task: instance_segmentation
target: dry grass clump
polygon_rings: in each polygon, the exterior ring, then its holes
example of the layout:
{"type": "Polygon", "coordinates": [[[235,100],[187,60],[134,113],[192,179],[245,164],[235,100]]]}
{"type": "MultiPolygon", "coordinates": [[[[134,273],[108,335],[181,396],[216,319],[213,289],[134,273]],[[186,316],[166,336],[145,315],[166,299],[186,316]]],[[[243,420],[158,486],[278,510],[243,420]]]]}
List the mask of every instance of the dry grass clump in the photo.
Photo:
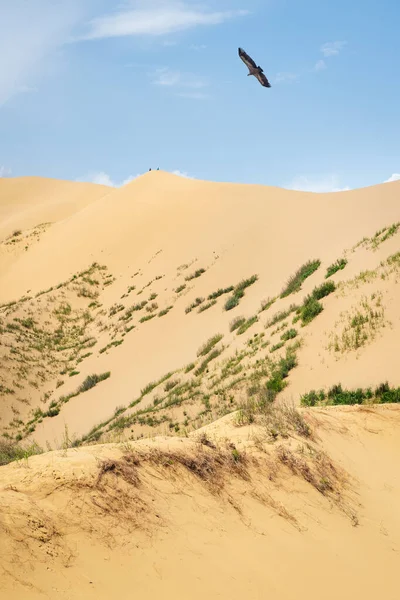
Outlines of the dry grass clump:
{"type": "Polygon", "coordinates": [[[311,446],[302,447],[302,454],[297,453],[286,446],[281,445],[276,448],[277,456],[281,463],[288,467],[294,474],[301,477],[310,484],[318,491],[324,495],[331,493],[337,493],[346,479],[343,472],[336,467],[326,453],[311,446]]]}
{"type": "Polygon", "coordinates": [[[237,415],[236,424],[240,426],[254,423],[262,427],[268,440],[274,442],[279,438],[288,439],[292,434],[308,439],[313,439],[313,433],[310,426],[307,422],[303,415],[294,405],[273,403],[274,396],[270,390],[266,390],[256,397],[250,398],[241,404],[237,415]]]}
{"type": "Polygon", "coordinates": [[[340,334],[335,333],[331,334],[332,340],[327,348],[342,353],[353,351],[364,346],[375,339],[378,333],[386,324],[385,319],[384,308],[382,304],[382,294],[372,294],[369,299],[365,296],[358,306],[354,307],[350,312],[340,314],[344,322],[344,326],[340,334]]]}
{"type": "Polygon", "coordinates": [[[256,460],[247,456],[245,452],[239,451],[234,444],[228,444],[224,447],[218,447],[207,439],[204,434],[195,447],[183,450],[153,448],[146,452],[135,452],[129,449],[120,460],[106,460],[101,462],[95,486],[99,485],[106,474],[111,474],[122,479],[135,487],[139,487],[141,483],[139,472],[139,468],[146,465],[164,469],[177,474],[183,470],[191,474],[204,484],[211,493],[218,493],[222,491],[228,478],[234,477],[248,481],[250,477],[248,469],[251,463],[256,464],[256,460]]]}

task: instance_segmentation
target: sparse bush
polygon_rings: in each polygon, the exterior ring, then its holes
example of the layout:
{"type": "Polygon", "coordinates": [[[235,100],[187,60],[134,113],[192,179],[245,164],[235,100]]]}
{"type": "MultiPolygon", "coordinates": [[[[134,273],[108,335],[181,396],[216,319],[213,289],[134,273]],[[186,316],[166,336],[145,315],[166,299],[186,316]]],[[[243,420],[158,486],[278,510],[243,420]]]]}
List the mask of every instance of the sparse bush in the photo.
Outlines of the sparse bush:
{"type": "Polygon", "coordinates": [[[217,291],[212,293],[208,296],[208,300],[215,300],[219,297],[234,290],[234,286],[230,286],[230,287],[222,289],[223,288],[218,289],[217,291]]]}
{"type": "Polygon", "coordinates": [[[276,297],[272,298],[267,298],[267,299],[262,301],[261,303],[261,307],[260,312],[266,311],[267,310],[275,303],[276,299],[276,297]]]}
{"type": "Polygon", "coordinates": [[[247,331],[250,327],[258,321],[258,316],[254,316],[247,320],[246,320],[242,323],[240,325],[237,331],[237,335],[241,335],[247,331]]]}
{"type": "Polygon", "coordinates": [[[200,305],[199,310],[198,308],[198,313],[204,312],[216,304],[217,301],[215,299],[208,302],[205,304],[200,305]]]}
{"type": "Polygon", "coordinates": [[[327,296],[335,291],[336,287],[335,283],[333,281],[329,281],[324,283],[317,287],[315,287],[312,293],[312,297],[316,299],[317,300],[319,300],[327,296]]]}
{"type": "Polygon", "coordinates": [[[267,329],[272,326],[282,321],[288,317],[292,312],[297,311],[299,307],[295,304],[291,304],[289,308],[283,311],[280,311],[277,313],[266,323],[265,328],[267,329]]]}
{"type": "Polygon", "coordinates": [[[326,279],[330,277],[340,270],[343,270],[347,264],[348,261],[346,259],[342,258],[343,259],[338,259],[335,263],[331,264],[327,269],[327,271],[325,277],[326,279]]]}
{"type": "Polygon", "coordinates": [[[284,342],[294,338],[297,336],[297,332],[294,328],[288,330],[281,336],[281,340],[284,341],[284,342]]]}
{"type": "Polygon", "coordinates": [[[179,380],[168,380],[164,387],[164,389],[167,393],[179,384],[179,380]]]}
{"type": "Polygon", "coordinates": [[[85,392],[94,387],[100,382],[109,378],[111,374],[110,370],[109,372],[106,372],[99,375],[95,374],[90,375],[86,378],[78,389],[80,393],[85,392]]]}
{"type": "Polygon", "coordinates": [[[200,297],[197,297],[194,302],[193,302],[185,309],[185,313],[187,314],[191,312],[191,311],[199,306],[204,302],[204,298],[200,297]]]}
{"type": "Polygon", "coordinates": [[[322,390],[317,391],[313,390],[303,395],[300,400],[302,405],[311,407],[322,405],[351,405],[360,404],[383,403],[400,403],[400,387],[392,387],[386,382],[376,387],[374,391],[370,388],[344,389],[340,383],[333,386],[326,392],[322,390]]]}
{"type": "Polygon", "coordinates": [[[207,340],[201,347],[197,352],[197,356],[204,356],[209,353],[218,342],[223,338],[223,334],[216,334],[207,340]]]}
{"type": "Polygon", "coordinates": [[[282,299],[290,295],[290,294],[298,292],[301,288],[302,283],[316,271],[320,266],[322,262],[318,259],[309,261],[297,270],[295,274],[290,277],[280,296],[282,299]]]}
{"type": "Polygon", "coordinates": [[[43,450],[35,443],[25,447],[20,446],[20,445],[9,440],[0,440],[0,466],[3,466],[17,460],[27,459],[31,456],[43,453],[43,450]]]}
{"type": "Polygon", "coordinates": [[[230,332],[232,332],[237,329],[243,324],[247,321],[246,320],[244,317],[239,317],[240,316],[237,317],[231,321],[230,326],[230,332]]]}
{"type": "Polygon", "coordinates": [[[284,342],[280,342],[276,344],[270,347],[270,353],[272,353],[278,350],[284,346],[284,342]]]}
{"type": "Polygon", "coordinates": [[[254,284],[258,279],[258,275],[254,275],[249,278],[241,281],[235,287],[232,295],[226,302],[223,308],[227,311],[231,310],[236,307],[239,303],[241,298],[244,296],[244,292],[246,288],[254,284]]]}
{"type": "Polygon", "coordinates": [[[205,270],[204,268],[200,268],[190,275],[186,277],[185,276],[185,281],[189,281],[195,278],[196,278],[200,277],[204,272],[205,274],[205,270]]]}
{"type": "Polygon", "coordinates": [[[319,301],[312,297],[307,299],[307,300],[301,308],[301,318],[304,325],[308,324],[317,316],[322,312],[323,308],[322,304],[319,301]]]}
{"type": "Polygon", "coordinates": [[[204,361],[200,364],[198,368],[196,369],[195,374],[197,376],[203,373],[207,368],[209,363],[220,355],[222,350],[214,349],[216,350],[214,350],[208,354],[204,361]]]}

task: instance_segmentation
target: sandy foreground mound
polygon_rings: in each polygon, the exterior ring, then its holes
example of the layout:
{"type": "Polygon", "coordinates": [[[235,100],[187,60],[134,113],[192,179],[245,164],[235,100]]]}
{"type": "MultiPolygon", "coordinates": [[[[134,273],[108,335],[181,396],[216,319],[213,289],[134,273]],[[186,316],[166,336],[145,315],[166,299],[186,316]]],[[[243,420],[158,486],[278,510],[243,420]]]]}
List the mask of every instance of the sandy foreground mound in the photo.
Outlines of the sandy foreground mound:
{"type": "Polygon", "coordinates": [[[187,438],[161,438],[122,445],[95,446],[52,452],[0,468],[0,533],[1,597],[11,600],[56,599],[166,598],[281,599],[397,599],[400,540],[399,502],[400,410],[396,406],[309,409],[299,412],[274,408],[257,418],[254,424],[239,426],[238,415],[229,415],[187,438]]]}

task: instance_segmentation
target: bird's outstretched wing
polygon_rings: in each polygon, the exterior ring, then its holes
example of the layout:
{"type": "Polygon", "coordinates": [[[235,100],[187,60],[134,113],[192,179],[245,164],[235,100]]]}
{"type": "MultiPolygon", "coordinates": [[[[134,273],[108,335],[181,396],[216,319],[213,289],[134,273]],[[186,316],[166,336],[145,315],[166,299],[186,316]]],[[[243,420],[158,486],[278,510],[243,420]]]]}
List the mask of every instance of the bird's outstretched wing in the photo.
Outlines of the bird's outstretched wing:
{"type": "Polygon", "coordinates": [[[257,66],[256,64],[250,56],[241,48],[239,48],[238,51],[239,56],[249,69],[252,67],[253,68],[257,68],[257,66]]]}
{"type": "Polygon", "coordinates": [[[256,77],[262,86],[269,88],[272,87],[267,78],[263,72],[256,74],[256,77]]]}

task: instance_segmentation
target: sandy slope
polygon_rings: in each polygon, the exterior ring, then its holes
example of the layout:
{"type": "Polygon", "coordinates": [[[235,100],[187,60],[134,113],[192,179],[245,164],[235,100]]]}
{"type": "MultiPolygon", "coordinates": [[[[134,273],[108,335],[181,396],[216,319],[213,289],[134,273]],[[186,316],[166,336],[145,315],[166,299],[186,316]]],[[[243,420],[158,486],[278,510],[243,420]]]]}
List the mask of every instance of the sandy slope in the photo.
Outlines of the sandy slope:
{"type": "Polygon", "coordinates": [[[18,178],[0,178],[0,241],[17,229],[23,230],[31,228],[41,223],[58,221],[68,217],[91,202],[110,192],[107,186],[35,177],[20,177],[18,178]]]}
{"type": "Polygon", "coordinates": [[[301,410],[309,429],[262,414],[253,425],[239,427],[234,409],[264,386],[274,363],[284,356],[289,344],[270,352],[283,333],[295,326],[301,345],[276,409],[289,399],[298,404],[300,393],[341,383],[349,388],[375,386],[384,381],[399,387],[398,344],[400,329],[400,264],[398,227],[384,240],[360,240],[400,221],[398,182],[337,194],[319,195],[251,185],[214,184],[152,171],[119,190],[85,184],[35,179],[0,180],[0,336],[0,429],[3,434],[59,448],[111,418],[98,432],[101,440],[146,438],[129,446],[110,444],[57,450],[0,468],[0,596],[11,600],[45,598],[75,599],[146,598],[298,599],[396,599],[400,540],[399,499],[400,408],[396,405],[301,410]],[[337,288],[322,300],[323,311],[306,327],[293,320],[294,312],[270,325],[271,319],[323,283],[327,266],[344,255],[349,264],[331,278],[337,288]],[[210,294],[258,274],[233,311],[222,308],[230,294],[225,293],[205,310],[187,308],[199,297],[204,308],[210,294]],[[280,300],[281,287],[301,264],[317,257],[322,263],[295,294],[280,300]],[[201,344],[219,332],[214,359],[202,370],[201,344]],[[236,316],[256,317],[243,336],[229,326],[236,316]],[[75,396],[89,374],[111,375],[75,396]],[[267,311],[259,310],[262,300],[279,297],[267,311]],[[171,371],[175,372],[144,393],[145,386],[171,371]],[[122,414],[127,424],[112,429],[122,414]],[[355,341],[354,315],[361,324],[355,341]],[[20,228],[18,237],[4,239],[20,228]]]}
{"type": "Polygon", "coordinates": [[[198,455],[207,451],[210,457],[217,451],[197,447],[192,440],[174,439],[137,443],[128,451],[140,461],[130,482],[111,470],[98,479],[101,460],[119,460],[122,449],[112,446],[99,446],[30,458],[27,464],[11,465],[0,469],[0,560],[2,597],[12,600],[44,598],[108,600],[117,597],[124,600],[136,595],[147,598],[221,598],[230,600],[268,598],[291,600],[298,598],[334,600],[339,597],[348,600],[358,597],[369,600],[379,597],[394,600],[398,597],[397,572],[400,547],[400,522],[397,508],[400,500],[400,484],[397,467],[400,457],[400,413],[398,407],[376,407],[372,410],[354,408],[305,411],[305,417],[312,425],[317,440],[311,444],[318,452],[325,450],[336,467],[344,472],[339,504],[335,498],[320,492],[277,460],[277,446],[283,445],[293,451],[305,444],[295,436],[272,445],[263,441],[263,427],[232,428],[230,416],[208,428],[209,438],[218,444],[225,438],[234,439],[238,453],[257,460],[258,467],[249,466],[245,479],[226,472],[223,486],[218,493],[204,481],[180,467],[164,466],[162,460],[147,462],[144,458],[154,447],[163,453],[177,452],[198,455]],[[254,435],[258,438],[257,451],[253,445],[254,435]]]}
{"type": "Polygon", "coordinates": [[[221,257],[212,274],[216,286],[227,280],[246,276],[249,268],[267,278],[271,292],[282,285],[293,268],[309,259],[318,250],[322,260],[333,259],[346,247],[398,218],[398,183],[394,183],[332,195],[320,195],[255,185],[221,184],[186,179],[160,171],[147,173],[133,182],[90,204],[67,219],[58,223],[47,232],[42,242],[25,255],[13,269],[2,277],[0,301],[8,301],[23,295],[28,288],[35,291],[55,285],[88,265],[92,261],[105,262],[111,271],[120,277],[144,268],[150,276],[161,269],[174,269],[178,265],[196,258],[201,261],[214,252],[221,257]],[[161,250],[161,254],[150,267],[146,268],[148,261],[161,250]]]}
{"type": "MultiPolygon", "coordinates": [[[[116,408],[127,405],[138,397],[145,386],[170,371],[182,369],[196,357],[199,346],[217,331],[224,335],[222,361],[243,348],[255,333],[264,333],[272,345],[280,337],[264,327],[271,315],[302,299],[314,286],[323,282],[326,266],[347,252],[348,266],[332,278],[338,283],[352,279],[364,270],[379,268],[380,262],[399,250],[399,233],[374,249],[360,246],[352,253],[351,248],[363,238],[399,220],[399,182],[336,194],[310,194],[254,185],[219,184],[185,179],[162,172],[150,172],[121,189],[103,195],[109,189],[90,185],[84,202],[75,204],[39,237],[38,241],[0,271],[0,301],[8,302],[28,293],[34,297],[8,316],[9,321],[33,315],[43,326],[61,302],[69,302],[73,308],[92,311],[96,322],[88,325],[87,334],[95,338],[96,344],[84,361],[68,368],[75,376],[61,375],[61,365],[44,375],[40,369],[22,377],[29,389],[2,397],[2,427],[17,419],[27,422],[36,408],[47,409],[51,401],[74,392],[88,374],[111,372],[111,377],[82,396],[77,396],[64,405],[59,415],[37,424],[33,437],[44,447],[48,441],[53,448],[61,443],[66,424],[71,437],[84,435],[94,426],[111,416],[116,408]],[[278,294],[288,277],[303,263],[313,257],[322,260],[321,269],[304,283],[300,292],[277,302],[243,337],[229,332],[229,322],[238,315],[251,316],[258,312],[262,299],[278,294]],[[80,297],[73,285],[34,298],[35,294],[61,283],[95,261],[107,267],[113,284],[100,286],[99,309],[89,309],[93,299],[80,297]],[[185,309],[197,297],[206,297],[218,288],[233,285],[255,273],[260,277],[233,311],[221,310],[225,297],[204,313],[185,314],[185,309]],[[150,302],[150,294],[157,294],[158,310],[173,306],[168,315],[143,323],[139,321],[146,309],[134,314],[132,331],[127,333],[121,328],[120,313],[110,317],[114,307],[125,309],[143,300],[150,302]],[[185,277],[201,267],[206,270],[201,276],[186,283],[185,277]],[[110,342],[122,340],[123,344],[100,353],[110,342]],[[185,283],[187,288],[177,295],[176,288],[185,283]],[[127,291],[132,284],[137,288],[127,296],[127,291]],[[57,389],[56,382],[61,379],[64,385],[57,389]]],[[[299,395],[313,388],[327,387],[339,381],[346,386],[373,386],[387,380],[394,385],[399,385],[395,348],[400,321],[398,276],[395,272],[383,281],[380,276],[360,287],[348,285],[324,301],[324,313],[302,332],[303,346],[299,355],[299,366],[292,374],[285,395],[297,402],[299,395]],[[379,291],[385,310],[385,325],[372,342],[356,351],[335,353],[327,347],[332,336],[348,318],[344,313],[379,291]]],[[[4,362],[3,386],[15,389],[22,372],[4,362]]],[[[49,203],[49,188],[47,183],[35,199],[38,205],[49,203]]],[[[70,184],[80,198],[86,184],[70,184]]],[[[146,408],[154,399],[150,395],[137,408],[146,408]]],[[[13,347],[16,338],[8,334],[5,346],[13,347]]],[[[68,186],[61,182],[61,198],[66,198],[68,186]]],[[[150,428],[136,429],[132,434],[151,433],[150,428]]],[[[50,364],[61,355],[57,353],[44,359],[50,364]]],[[[268,349],[256,356],[263,359],[269,355],[268,349]]],[[[183,420],[182,411],[172,414],[183,420]]]]}

